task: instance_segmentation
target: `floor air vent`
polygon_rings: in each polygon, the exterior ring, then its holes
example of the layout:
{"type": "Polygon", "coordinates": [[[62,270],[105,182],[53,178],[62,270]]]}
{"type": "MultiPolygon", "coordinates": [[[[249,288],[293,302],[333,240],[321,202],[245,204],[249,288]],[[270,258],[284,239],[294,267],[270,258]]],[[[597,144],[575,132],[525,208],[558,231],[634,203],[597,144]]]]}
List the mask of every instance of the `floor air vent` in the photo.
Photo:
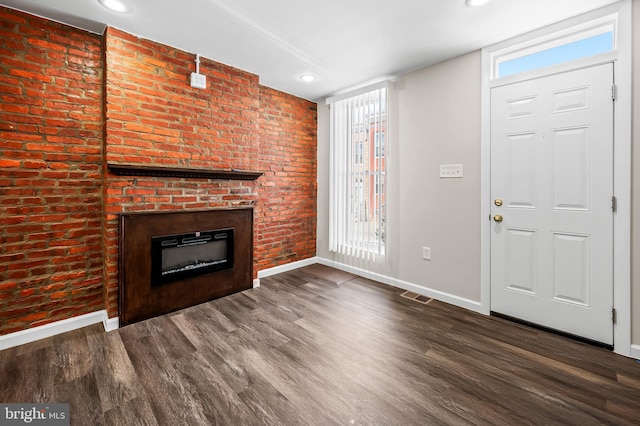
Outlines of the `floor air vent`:
{"type": "Polygon", "coordinates": [[[421,303],[425,305],[430,303],[433,299],[419,294],[408,291],[406,291],[400,295],[402,297],[421,303]]]}

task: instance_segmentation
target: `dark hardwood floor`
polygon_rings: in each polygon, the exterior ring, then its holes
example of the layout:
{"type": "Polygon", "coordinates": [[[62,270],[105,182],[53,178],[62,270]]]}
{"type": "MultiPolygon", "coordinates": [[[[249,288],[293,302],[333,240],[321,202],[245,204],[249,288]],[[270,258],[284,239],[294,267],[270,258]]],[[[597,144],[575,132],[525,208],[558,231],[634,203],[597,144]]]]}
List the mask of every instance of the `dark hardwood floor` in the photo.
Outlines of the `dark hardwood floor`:
{"type": "Polygon", "coordinates": [[[426,305],[400,296],[403,291],[358,277],[337,285],[299,270],[263,279],[261,287],[107,333],[98,325],[0,352],[0,402],[70,402],[72,424],[81,425],[306,425],[339,425],[362,424],[393,425],[465,425],[640,424],[640,363],[603,349],[491,317],[486,317],[433,300],[426,305]]]}

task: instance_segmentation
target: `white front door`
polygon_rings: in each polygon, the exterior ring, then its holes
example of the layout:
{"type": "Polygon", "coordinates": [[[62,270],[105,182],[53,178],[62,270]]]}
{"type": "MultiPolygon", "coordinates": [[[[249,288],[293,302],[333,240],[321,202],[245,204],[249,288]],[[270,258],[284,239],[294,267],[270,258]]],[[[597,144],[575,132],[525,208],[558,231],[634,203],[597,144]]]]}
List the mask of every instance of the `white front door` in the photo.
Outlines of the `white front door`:
{"type": "Polygon", "coordinates": [[[613,63],[586,68],[498,87],[491,89],[491,228],[491,311],[607,344],[613,344],[613,214],[612,207],[613,185],[613,63]]]}

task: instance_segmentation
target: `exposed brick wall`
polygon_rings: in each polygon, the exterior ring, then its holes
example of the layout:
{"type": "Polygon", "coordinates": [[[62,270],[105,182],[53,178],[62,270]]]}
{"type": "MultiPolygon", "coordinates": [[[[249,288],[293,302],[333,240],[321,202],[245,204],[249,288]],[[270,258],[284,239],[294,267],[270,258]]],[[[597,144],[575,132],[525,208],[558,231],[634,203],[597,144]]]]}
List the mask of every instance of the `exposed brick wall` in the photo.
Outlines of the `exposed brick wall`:
{"type": "Polygon", "coordinates": [[[317,104],[262,86],[260,93],[260,147],[258,168],[266,173],[259,181],[256,232],[256,269],[260,270],[312,257],[316,255],[317,179],[317,104]]]}
{"type": "Polygon", "coordinates": [[[102,283],[101,211],[102,81],[101,37],[86,32],[0,7],[0,335],[98,310],[103,308],[102,283]]]}
{"type": "Polygon", "coordinates": [[[207,90],[190,88],[189,74],[195,70],[194,55],[108,27],[106,37],[107,90],[106,95],[107,162],[150,164],[202,168],[251,170],[256,168],[259,95],[258,76],[205,59],[201,59],[200,72],[207,75],[207,90]]]}
{"type": "Polygon", "coordinates": [[[117,316],[118,268],[118,213],[157,210],[190,210],[243,205],[255,205],[254,276],[258,270],[315,256],[316,150],[316,109],[313,103],[260,86],[257,76],[203,58],[200,71],[207,75],[207,90],[190,88],[189,77],[195,66],[194,55],[109,28],[105,38],[0,7],[0,242],[0,335],[106,308],[111,317],[117,316]],[[258,181],[241,181],[114,176],[107,169],[107,162],[213,169],[235,169],[266,172],[258,181]]]}
{"type": "MultiPolygon", "coordinates": [[[[106,77],[106,162],[196,168],[256,170],[259,96],[258,76],[205,59],[201,59],[200,72],[207,75],[207,90],[190,88],[189,79],[190,73],[195,70],[195,55],[129,34],[109,27],[105,39],[106,77]]],[[[105,301],[110,316],[117,316],[118,286],[118,234],[117,213],[147,211],[190,210],[253,204],[256,198],[256,182],[220,180],[164,178],[131,178],[114,176],[106,171],[105,188],[105,301]]]]}

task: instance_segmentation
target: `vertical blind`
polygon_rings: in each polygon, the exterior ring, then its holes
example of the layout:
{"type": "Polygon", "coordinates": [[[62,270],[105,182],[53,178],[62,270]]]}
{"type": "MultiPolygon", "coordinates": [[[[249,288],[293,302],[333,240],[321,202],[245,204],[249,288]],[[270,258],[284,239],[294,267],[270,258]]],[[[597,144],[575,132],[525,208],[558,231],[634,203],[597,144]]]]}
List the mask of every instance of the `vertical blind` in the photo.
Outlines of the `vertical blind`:
{"type": "Polygon", "coordinates": [[[331,99],[327,100],[331,107],[330,126],[330,186],[329,249],[334,252],[369,259],[385,253],[386,210],[385,191],[387,143],[386,130],[387,84],[383,83],[350,96],[331,99]]]}

